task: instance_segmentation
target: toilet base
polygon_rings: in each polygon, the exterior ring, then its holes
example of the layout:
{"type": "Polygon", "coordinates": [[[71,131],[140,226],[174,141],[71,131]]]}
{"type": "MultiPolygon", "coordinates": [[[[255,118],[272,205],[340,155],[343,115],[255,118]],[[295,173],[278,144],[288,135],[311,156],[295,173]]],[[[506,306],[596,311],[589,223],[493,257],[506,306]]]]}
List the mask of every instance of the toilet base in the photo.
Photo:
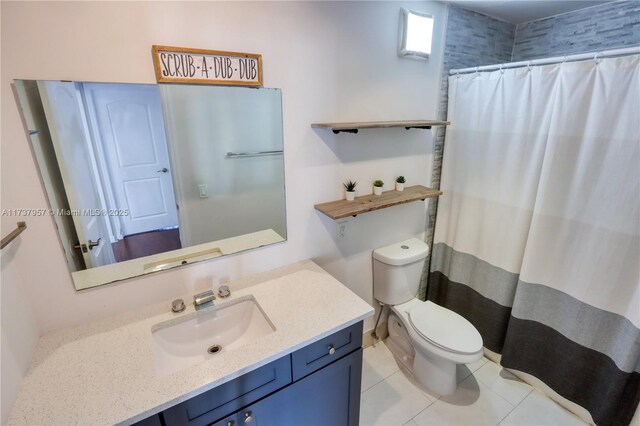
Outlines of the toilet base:
{"type": "MultiPolygon", "coordinates": [[[[445,359],[437,355],[430,353],[425,355],[424,351],[415,348],[407,331],[404,324],[396,314],[393,312],[389,314],[388,323],[389,335],[387,341],[387,346],[398,362],[410,371],[415,380],[421,384],[428,391],[441,395],[449,395],[455,392],[457,388],[457,363],[452,360],[445,359]]],[[[478,354],[478,360],[482,355],[478,354]]],[[[471,362],[476,359],[472,359],[467,362],[471,362]]]]}
{"type": "Polygon", "coordinates": [[[433,355],[429,355],[425,356],[421,351],[416,351],[412,370],[414,375],[418,381],[430,390],[440,395],[449,395],[454,393],[457,388],[457,370],[455,362],[433,355]]]}

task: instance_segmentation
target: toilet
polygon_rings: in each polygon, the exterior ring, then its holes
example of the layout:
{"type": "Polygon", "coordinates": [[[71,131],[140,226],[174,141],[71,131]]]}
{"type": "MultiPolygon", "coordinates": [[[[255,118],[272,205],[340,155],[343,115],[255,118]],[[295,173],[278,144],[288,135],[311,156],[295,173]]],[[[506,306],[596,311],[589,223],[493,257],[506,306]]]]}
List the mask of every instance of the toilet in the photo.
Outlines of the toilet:
{"type": "Polygon", "coordinates": [[[374,296],[380,303],[391,306],[388,321],[389,334],[387,346],[399,363],[425,388],[440,395],[450,395],[457,389],[457,380],[456,365],[477,361],[483,357],[483,344],[482,337],[474,326],[462,316],[430,301],[421,301],[417,297],[424,262],[429,250],[428,246],[421,240],[414,238],[373,250],[373,262],[374,296]]]}

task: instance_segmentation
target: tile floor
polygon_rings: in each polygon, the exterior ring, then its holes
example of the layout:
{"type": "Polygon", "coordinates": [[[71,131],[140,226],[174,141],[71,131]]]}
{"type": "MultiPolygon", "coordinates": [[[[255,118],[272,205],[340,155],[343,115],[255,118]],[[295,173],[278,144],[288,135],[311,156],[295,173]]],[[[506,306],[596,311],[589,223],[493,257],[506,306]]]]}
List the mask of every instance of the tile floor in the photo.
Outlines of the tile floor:
{"type": "Polygon", "coordinates": [[[503,426],[528,425],[542,426],[587,425],[584,422],[498,365],[484,358],[477,362],[459,366],[458,375],[459,387],[453,395],[440,397],[419,389],[398,366],[383,341],[364,349],[360,425],[412,425],[499,425],[503,426]]]}

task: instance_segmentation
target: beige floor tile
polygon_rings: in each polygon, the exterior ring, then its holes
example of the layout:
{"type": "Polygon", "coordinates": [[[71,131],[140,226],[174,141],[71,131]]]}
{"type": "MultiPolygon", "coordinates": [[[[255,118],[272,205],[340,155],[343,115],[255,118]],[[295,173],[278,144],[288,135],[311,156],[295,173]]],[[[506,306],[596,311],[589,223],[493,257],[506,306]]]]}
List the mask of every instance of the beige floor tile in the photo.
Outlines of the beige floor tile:
{"type": "Polygon", "coordinates": [[[550,425],[554,426],[577,425],[585,425],[587,424],[572,414],[538,391],[534,390],[500,423],[504,426],[523,426],[527,425],[536,426],[541,426],[550,425]]]}
{"type": "Polygon", "coordinates": [[[466,364],[466,366],[472,371],[470,372],[474,372],[483,366],[488,362],[492,362],[490,360],[485,357],[482,357],[481,359],[475,362],[466,364]]]}
{"type": "Polygon", "coordinates": [[[493,391],[487,386],[476,380],[474,376],[470,376],[461,383],[453,395],[442,397],[414,418],[415,422],[420,425],[496,425],[513,409],[512,405],[493,391]]]}
{"type": "Polygon", "coordinates": [[[453,395],[440,398],[424,389],[421,385],[410,378],[410,374],[402,371],[384,343],[380,342],[374,347],[370,347],[364,350],[361,409],[361,425],[409,426],[426,425],[493,425],[500,424],[504,426],[532,425],[586,425],[582,421],[555,403],[485,357],[476,362],[458,367],[459,388],[453,395]]]}
{"type": "Polygon", "coordinates": [[[382,425],[389,426],[396,425],[400,426],[406,423],[432,403],[431,399],[414,387],[400,371],[397,372],[372,387],[363,393],[361,398],[360,417],[360,425],[382,425]]]}
{"type": "Polygon", "coordinates": [[[481,359],[475,362],[466,364],[456,364],[457,372],[457,383],[461,383],[464,380],[470,375],[488,362],[491,362],[487,358],[483,357],[481,359]]]}
{"type": "Polygon", "coordinates": [[[511,373],[506,370],[499,365],[490,361],[473,373],[477,380],[488,386],[489,388],[515,406],[519,404],[533,389],[531,386],[523,382],[511,373]]]}
{"type": "Polygon", "coordinates": [[[363,352],[363,360],[362,381],[361,392],[364,392],[394,373],[398,370],[398,366],[393,356],[384,343],[385,342],[379,342],[374,346],[367,347],[363,352]]]}

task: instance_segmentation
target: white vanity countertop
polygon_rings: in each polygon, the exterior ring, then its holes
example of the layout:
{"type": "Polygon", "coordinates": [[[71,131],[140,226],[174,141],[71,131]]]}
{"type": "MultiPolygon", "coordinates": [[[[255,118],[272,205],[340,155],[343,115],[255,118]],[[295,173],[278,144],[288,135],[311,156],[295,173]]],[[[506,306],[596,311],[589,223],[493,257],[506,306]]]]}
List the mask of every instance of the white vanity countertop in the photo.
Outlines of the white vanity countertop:
{"type": "Polygon", "coordinates": [[[134,423],[257,368],[372,315],[373,308],[310,260],[231,282],[232,296],[222,302],[218,299],[218,305],[245,295],[253,295],[277,330],[236,350],[221,353],[214,358],[167,376],[156,374],[151,331],[154,325],[195,311],[191,303],[183,313],[173,314],[170,310],[170,301],[88,324],[47,334],[40,338],[29,370],[21,387],[9,418],[9,425],[98,425],[134,423]]]}

